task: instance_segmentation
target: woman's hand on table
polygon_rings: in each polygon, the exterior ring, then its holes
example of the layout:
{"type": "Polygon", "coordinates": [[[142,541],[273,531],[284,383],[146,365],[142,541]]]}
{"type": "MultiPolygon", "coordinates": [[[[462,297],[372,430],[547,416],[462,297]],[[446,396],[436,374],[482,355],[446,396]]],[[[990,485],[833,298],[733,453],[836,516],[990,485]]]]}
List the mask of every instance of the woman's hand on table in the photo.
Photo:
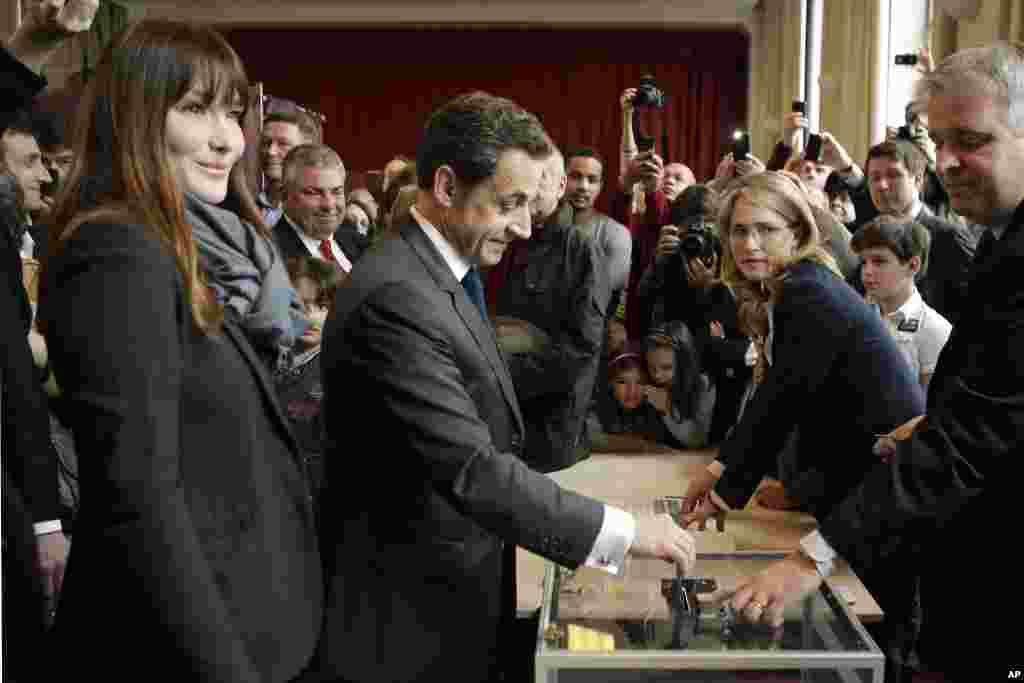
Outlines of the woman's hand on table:
{"type": "Polygon", "coordinates": [[[695,476],[690,482],[684,494],[682,504],[682,523],[684,527],[688,527],[695,522],[699,524],[725,510],[712,499],[711,492],[721,475],[721,465],[715,461],[695,476]]]}
{"type": "Polygon", "coordinates": [[[823,580],[812,560],[800,553],[793,553],[763,570],[741,583],[728,601],[737,614],[752,623],[761,622],[775,627],[782,626],[785,607],[803,598],[818,588],[823,580]]]}

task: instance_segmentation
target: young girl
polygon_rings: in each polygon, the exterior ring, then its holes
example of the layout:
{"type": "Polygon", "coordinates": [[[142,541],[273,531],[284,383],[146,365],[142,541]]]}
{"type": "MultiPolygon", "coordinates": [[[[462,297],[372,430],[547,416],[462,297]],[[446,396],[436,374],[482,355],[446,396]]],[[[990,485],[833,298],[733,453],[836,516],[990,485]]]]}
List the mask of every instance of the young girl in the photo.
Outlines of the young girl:
{"type": "Polygon", "coordinates": [[[608,365],[608,381],[605,389],[598,394],[595,409],[587,423],[594,451],[632,452],[649,450],[654,443],[670,443],[671,435],[654,405],[647,399],[646,392],[649,380],[643,359],[639,353],[628,351],[612,358],[608,365]]]}
{"type": "Polygon", "coordinates": [[[701,370],[699,355],[694,339],[685,324],[679,321],[671,321],[666,325],[651,332],[644,342],[644,359],[651,386],[647,387],[647,399],[656,409],[669,434],[669,444],[680,448],[693,449],[705,447],[715,400],[715,391],[708,378],[701,370]]]}

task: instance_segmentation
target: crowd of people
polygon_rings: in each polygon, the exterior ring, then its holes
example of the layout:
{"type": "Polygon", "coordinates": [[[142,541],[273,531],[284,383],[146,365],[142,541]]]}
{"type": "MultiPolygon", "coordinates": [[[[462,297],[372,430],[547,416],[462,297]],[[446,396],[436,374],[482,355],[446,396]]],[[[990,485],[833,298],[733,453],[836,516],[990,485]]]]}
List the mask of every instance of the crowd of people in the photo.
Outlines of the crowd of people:
{"type": "Polygon", "coordinates": [[[595,208],[605,185],[605,157],[594,147],[558,147],[538,118],[509,99],[475,91],[445,102],[428,118],[414,156],[395,154],[372,186],[353,187],[341,154],[325,142],[321,119],[297,105],[267,114],[258,133],[262,185],[254,188],[241,163],[249,77],[240,58],[216,30],[187,22],[144,19],[112,38],[91,78],[70,97],[37,97],[47,84],[40,71],[65,39],[90,28],[97,0],[39,0],[0,53],[0,246],[4,268],[3,448],[5,678],[34,681],[84,671],[123,681],[155,667],[174,678],[219,681],[499,680],[515,667],[508,649],[516,545],[570,567],[587,565],[618,574],[628,554],[693,566],[696,546],[686,527],[757,498],[767,508],[803,510],[819,521],[796,552],[743,583],[730,600],[747,620],[778,624],[785,606],[818,586],[842,555],[887,613],[878,637],[894,681],[926,668],[961,676],[970,665],[949,656],[950,643],[966,640],[993,653],[991,633],[964,633],[949,610],[950,590],[980,522],[1004,511],[1024,428],[1020,266],[1024,220],[1024,47],[1008,43],[962,51],[933,66],[926,52],[906,124],[865,152],[863,169],[828,131],[807,146],[808,120],[794,110],[768,164],[737,148],[701,183],[686,165],[637,146],[632,123],[636,88],[622,92],[621,174],[608,186],[610,216],[595,208]],[[560,488],[545,475],[596,453],[656,450],[710,452],[714,460],[684,491],[684,517],[634,513],[560,488]],[[133,645],[101,660],[95,654],[129,638],[133,645]]]}

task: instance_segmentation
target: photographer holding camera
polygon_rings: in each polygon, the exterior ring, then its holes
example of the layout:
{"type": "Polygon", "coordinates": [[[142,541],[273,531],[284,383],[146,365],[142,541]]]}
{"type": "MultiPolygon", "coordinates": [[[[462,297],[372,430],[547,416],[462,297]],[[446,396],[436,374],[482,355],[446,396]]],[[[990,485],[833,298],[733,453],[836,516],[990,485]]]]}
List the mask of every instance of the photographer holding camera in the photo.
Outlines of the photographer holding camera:
{"type": "Polygon", "coordinates": [[[735,299],[728,288],[718,282],[721,248],[716,221],[718,194],[706,185],[692,185],[685,190],[672,205],[668,224],[661,229],[654,260],[642,275],[637,287],[637,315],[653,328],[675,320],[684,323],[695,339],[702,365],[715,387],[716,398],[707,442],[712,445],[721,441],[737,419],[740,403],[751,374],[745,356],[750,342],[739,326],[735,299]]]}
{"type": "MultiPolygon", "coordinates": [[[[669,222],[669,207],[682,191],[695,182],[694,173],[685,165],[678,162],[667,163],[654,149],[654,139],[643,134],[637,125],[636,108],[663,109],[666,95],[657,87],[654,77],[647,75],[642,78],[638,87],[625,89],[619,98],[623,116],[622,143],[620,162],[619,191],[613,195],[611,205],[612,216],[628,227],[633,239],[633,245],[626,310],[629,338],[640,339],[647,333],[647,320],[629,313],[639,305],[636,299],[636,287],[643,272],[653,262],[661,228],[669,222]]],[[[667,154],[667,140],[662,139],[663,153],[667,154]]]]}

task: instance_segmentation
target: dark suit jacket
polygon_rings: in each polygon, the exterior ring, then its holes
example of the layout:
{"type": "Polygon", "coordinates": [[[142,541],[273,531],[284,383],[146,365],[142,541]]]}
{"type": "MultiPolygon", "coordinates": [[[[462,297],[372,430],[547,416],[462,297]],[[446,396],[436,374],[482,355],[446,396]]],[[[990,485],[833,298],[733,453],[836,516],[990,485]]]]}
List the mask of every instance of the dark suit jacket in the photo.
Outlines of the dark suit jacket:
{"type": "MultiPolygon", "coordinates": [[[[950,588],[963,584],[965,571],[993,589],[1000,611],[1014,613],[1023,605],[1018,592],[1004,590],[1018,580],[1019,566],[998,547],[993,547],[993,534],[978,529],[994,529],[1016,518],[1024,446],[1024,292],[1024,202],[1000,241],[982,237],[968,286],[968,303],[942,352],[929,385],[927,424],[901,445],[892,467],[877,467],[821,525],[822,534],[842,555],[860,557],[862,564],[884,568],[899,548],[922,548],[922,600],[925,610],[923,645],[929,662],[949,671],[960,665],[998,667],[1001,676],[1006,676],[1003,666],[1020,649],[1013,629],[974,627],[963,622],[963,611],[949,604],[950,588]]],[[[1016,538],[1013,525],[1003,528],[1007,538],[1016,538]]]]}
{"type": "MultiPolygon", "coordinates": [[[[284,214],[281,219],[273,226],[272,230],[274,238],[285,261],[295,257],[308,258],[313,257],[295,232],[295,231],[284,214]]],[[[334,240],[351,263],[355,263],[355,260],[350,252],[344,248],[343,244],[335,234],[334,240]]]]}
{"type": "Polygon", "coordinates": [[[967,286],[971,264],[976,250],[977,240],[972,232],[964,225],[951,223],[935,216],[927,207],[923,207],[916,220],[927,228],[932,239],[929,251],[927,272],[918,281],[918,287],[924,300],[955,325],[967,306],[967,286]]]}
{"type": "Polygon", "coordinates": [[[722,443],[719,456],[727,468],[714,489],[732,507],[742,507],[765,474],[773,473],[777,457],[794,427],[799,429],[798,466],[805,478],[798,490],[787,491],[803,503],[802,508],[821,518],[853,489],[879,460],[870,450],[877,436],[924,412],[924,398],[919,384],[882,319],[847,284],[820,265],[805,261],[792,267],[774,313],[773,362],[763,383],[759,386],[732,434],[722,443]]]}
{"type": "Polygon", "coordinates": [[[324,675],[354,681],[492,680],[499,655],[499,622],[514,615],[514,582],[502,560],[503,543],[520,545],[571,568],[586,560],[600,529],[604,513],[600,503],[563,490],[523,463],[523,425],[513,386],[490,326],[471,302],[445,261],[417,223],[408,221],[397,234],[366,253],[352,277],[339,290],[324,333],[322,361],[325,395],[324,413],[330,439],[339,446],[327,455],[323,523],[330,576],[328,606],[320,655],[324,675]],[[359,460],[359,482],[352,482],[352,463],[359,460]]]}
{"type": "Polygon", "coordinates": [[[195,333],[173,255],[140,225],[84,224],[48,266],[40,316],[46,323],[53,365],[69,404],[67,413],[79,453],[81,505],[53,637],[56,665],[79,675],[95,672],[103,680],[134,680],[154,670],[172,680],[233,681],[287,681],[299,673],[312,657],[321,621],[323,584],[311,500],[296,447],[269,380],[240,327],[227,320],[220,337],[208,337],[195,333]]]}
{"type": "MultiPolygon", "coordinates": [[[[13,240],[16,218],[11,203],[14,197],[2,197],[0,201],[0,288],[0,338],[3,347],[0,353],[0,372],[3,382],[1,435],[5,470],[12,484],[20,493],[31,522],[59,519],[61,513],[57,480],[57,456],[51,441],[47,401],[36,370],[27,337],[32,321],[32,311],[23,285],[20,246],[13,240]]],[[[34,95],[45,87],[46,81],[33,73],[0,46],[0,133],[15,112],[30,105],[34,95]]]]}
{"type": "Polygon", "coordinates": [[[573,228],[571,207],[563,207],[552,216],[541,230],[536,230],[529,240],[514,243],[498,267],[505,267],[504,280],[495,295],[495,314],[529,321],[548,334],[552,344],[544,352],[508,355],[507,359],[525,420],[529,446],[530,466],[543,471],[562,469],[589,455],[589,445],[585,438],[585,424],[601,359],[601,350],[605,339],[606,315],[611,295],[609,282],[595,244],[573,228]]]}

